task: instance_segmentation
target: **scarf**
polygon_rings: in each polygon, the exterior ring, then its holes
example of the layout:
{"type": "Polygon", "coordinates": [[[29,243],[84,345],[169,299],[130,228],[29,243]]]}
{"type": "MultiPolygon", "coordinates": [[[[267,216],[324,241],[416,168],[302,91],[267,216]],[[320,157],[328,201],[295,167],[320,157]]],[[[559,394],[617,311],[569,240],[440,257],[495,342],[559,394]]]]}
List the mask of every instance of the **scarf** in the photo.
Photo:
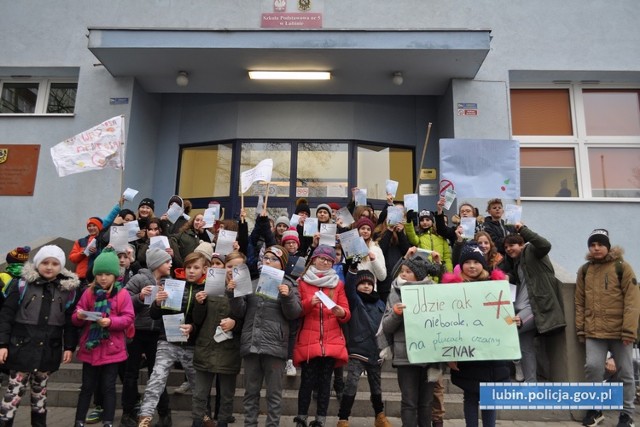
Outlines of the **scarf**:
{"type": "Polygon", "coordinates": [[[303,279],[305,282],[314,286],[322,288],[334,288],[338,286],[340,280],[335,270],[331,269],[319,271],[315,266],[311,265],[304,274],[303,279]]]}
{"type": "MultiPolygon", "coordinates": [[[[107,290],[103,289],[97,284],[94,285],[92,290],[95,296],[95,303],[92,311],[103,313],[103,317],[108,317],[110,313],[110,305],[108,299],[111,293],[114,295],[120,290],[120,283],[116,282],[111,288],[107,290]]],[[[101,340],[109,338],[109,332],[107,328],[103,328],[96,322],[92,322],[89,329],[88,336],[85,347],[90,350],[98,346],[101,340]]]]}
{"type": "Polygon", "coordinates": [[[378,293],[374,291],[369,294],[364,293],[359,291],[356,291],[361,300],[366,304],[373,304],[378,303],[376,302],[380,300],[378,293]]]}
{"type": "Polygon", "coordinates": [[[6,270],[11,276],[15,278],[19,278],[21,275],[24,264],[22,263],[11,263],[7,265],[6,270]]]}

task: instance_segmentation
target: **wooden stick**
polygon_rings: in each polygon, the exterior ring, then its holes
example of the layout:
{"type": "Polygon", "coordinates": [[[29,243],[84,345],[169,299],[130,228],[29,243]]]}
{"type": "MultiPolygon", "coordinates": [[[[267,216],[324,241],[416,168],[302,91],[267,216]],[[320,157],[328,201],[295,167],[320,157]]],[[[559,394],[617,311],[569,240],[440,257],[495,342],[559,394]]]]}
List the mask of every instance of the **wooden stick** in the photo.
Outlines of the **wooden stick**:
{"type": "Polygon", "coordinates": [[[429,122],[425,141],[419,166],[414,193],[418,193],[418,189],[420,177],[420,171],[422,167],[426,153],[427,147],[429,141],[432,124],[433,123],[429,122]]]}
{"type": "Polygon", "coordinates": [[[264,201],[263,210],[265,210],[267,209],[267,205],[269,194],[269,190],[270,182],[267,182],[266,192],[264,201]]]}

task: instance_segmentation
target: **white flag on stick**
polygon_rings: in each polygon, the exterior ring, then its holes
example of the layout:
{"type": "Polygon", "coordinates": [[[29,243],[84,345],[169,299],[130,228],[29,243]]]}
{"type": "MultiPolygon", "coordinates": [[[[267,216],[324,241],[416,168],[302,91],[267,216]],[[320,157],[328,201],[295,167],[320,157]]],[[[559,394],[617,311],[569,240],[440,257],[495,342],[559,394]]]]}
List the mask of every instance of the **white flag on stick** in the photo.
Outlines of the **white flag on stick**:
{"type": "Polygon", "coordinates": [[[257,166],[253,168],[241,173],[241,190],[244,194],[251,186],[253,182],[260,181],[271,182],[272,173],[273,169],[273,159],[265,159],[260,161],[257,166]]]}
{"type": "Polygon", "coordinates": [[[94,170],[98,170],[107,168],[124,170],[124,162],[125,137],[124,128],[124,116],[116,116],[94,127],[64,141],[51,148],[51,156],[59,176],[63,177],[71,174],[94,170]]]}

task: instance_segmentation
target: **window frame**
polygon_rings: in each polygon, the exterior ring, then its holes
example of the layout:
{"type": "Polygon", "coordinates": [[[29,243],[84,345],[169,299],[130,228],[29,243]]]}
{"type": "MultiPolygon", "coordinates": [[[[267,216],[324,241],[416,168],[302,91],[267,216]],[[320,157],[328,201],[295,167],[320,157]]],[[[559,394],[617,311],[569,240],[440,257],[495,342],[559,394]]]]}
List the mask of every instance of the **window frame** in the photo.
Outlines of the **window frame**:
{"type": "MultiPolygon", "coordinates": [[[[32,78],[26,77],[24,78],[0,78],[0,94],[2,93],[5,83],[16,84],[38,84],[38,92],[35,107],[33,113],[4,113],[0,112],[0,117],[34,117],[38,116],[55,117],[71,117],[75,116],[75,108],[77,104],[74,103],[74,113],[47,113],[48,103],[52,84],[61,83],[75,83],[79,87],[77,78],[65,77],[32,78]]],[[[78,87],[76,90],[76,99],[73,101],[77,101],[78,87]]]]}
{"type": "MultiPolygon", "coordinates": [[[[636,148],[640,150],[640,136],[589,136],[586,132],[586,121],[583,97],[583,90],[639,90],[640,86],[628,84],[578,83],[571,83],[551,84],[511,84],[508,90],[517,89],[568,89],[572,121],[573,135],[569,136],[564,135],[556,136],[515,135],[510,127],[512,138],[519,141],[521,148],[574,148],[579,196],[570,198],[521,196],[521,200],[571,202],[579,201],[592,202],[640,202],[640,197],[628,197],[630,198],[592,196],[591,178],[588,152],[590,148],[636,148]]],[[[509,96],[510,122],[511,127],[511,103],[509,96]]]]}

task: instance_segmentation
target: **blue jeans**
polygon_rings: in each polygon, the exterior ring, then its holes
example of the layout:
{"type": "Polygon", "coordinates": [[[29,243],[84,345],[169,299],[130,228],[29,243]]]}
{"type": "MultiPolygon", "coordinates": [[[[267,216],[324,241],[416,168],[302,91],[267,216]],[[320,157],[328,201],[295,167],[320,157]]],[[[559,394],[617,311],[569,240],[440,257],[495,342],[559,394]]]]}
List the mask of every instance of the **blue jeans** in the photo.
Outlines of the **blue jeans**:
{"type": "MultiPolygon", "coordinates": [[[[478,393],[464,391],[463,397],[464,403],[463,407],[466,427],[478,427],[479,397],[480,397],[478,393]]],[[[494,410],[482,410],[481,413],[483,427],[494,427],[496,423],[497,412],[494,410]]]]}

